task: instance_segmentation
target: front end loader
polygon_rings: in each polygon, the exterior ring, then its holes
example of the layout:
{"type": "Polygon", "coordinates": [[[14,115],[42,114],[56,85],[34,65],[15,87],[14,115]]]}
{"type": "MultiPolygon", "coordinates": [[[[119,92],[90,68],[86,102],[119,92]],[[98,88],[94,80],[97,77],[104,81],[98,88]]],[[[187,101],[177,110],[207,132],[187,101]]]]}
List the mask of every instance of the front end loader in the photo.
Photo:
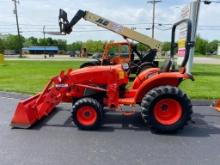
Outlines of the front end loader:
{"type": "MultiPolygon", "coordinates": [[[[14,128],[29,128],[37,122],[49,114],[53,110],[55,106],[62,102],[68,102],[73,104],[71,114],[72,120],[79,129],[88,130],[98,129],[102,124],[104,117],[104,107],[107,107],[112,110],[120,112],[125,115],[129,114],[119,108],[123,105],[132,106],[138,104],[141,108],[141,115],[147,126],[152,130],[157,132],[166,133],[176,132],[181,129],[191,120],[192,108],[191,102],[185,93],[181,91],[178,87],[183,80],[189,79],[193,79],[193,77],[185,72],[185,67],[188,61],[190,49],[194,46],[193,42],[191,40],[191,33],[192,25],[190,20],[186,19],[173,25],[172,36],[171,53],[170,57],[163,67],[159,68],[151,68],[140,73],[136,78],[130,88],[125,88],[129,81],[130,68],[128,64],[109,66],[99,66],[91,67],[75,70],[69,69],[65,74],[63,71],[57,76],[53,77],[43,91],[35,96],[23,101],[19,103],[11,122],[11,126],[14,128]],[[186,47],[186,54],[181,67],[177,70],[172,69],[176,46],[175,41],[175,37],[176,27],[183,23],[187,23],[188,27],[186,47]]],[[[136,112],[131,111],[129,115],[136,112]]]]}

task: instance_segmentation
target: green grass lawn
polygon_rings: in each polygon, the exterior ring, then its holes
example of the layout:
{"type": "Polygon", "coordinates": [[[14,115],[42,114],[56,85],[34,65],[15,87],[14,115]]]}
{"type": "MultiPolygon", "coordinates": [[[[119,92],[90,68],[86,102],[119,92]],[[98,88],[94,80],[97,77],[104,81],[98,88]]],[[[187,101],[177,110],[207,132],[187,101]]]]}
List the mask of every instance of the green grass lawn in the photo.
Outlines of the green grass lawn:
{"type": "Polygon", "coordinates": [[[7,61],[4,65],[0,66],[0,90],[5,91],[9,91],[27,93],[35,93],[41,91],[46,84],[50,78],[59,74],[61,70],[66,70],[69,68],[79,68],[79,67],[82,62],[75,62],[69,61],[65,62],[57,61],[7,61]]]}
{"type": "Polygon", "coordinates": [[[200,99],[213,99],[220,98],[220,65],[213,65],[195,64],[193,70],[193,74],[195,78],[195,81],[193,82],[188,80],[184,82],[181,84],[181,88],[190,96],[193,98],[200,99]]]}
{"type": "Polygon", "coordinates": [[[220,59],[220,55],[206,55],[196,54],[195,57],[202,57],[213,58],[220,59]]]}
{"type": "Polygon", "coordinates": [[[213,56],[208,56],[208,57],[220,59],[220,55],[211,55],[213,56]]]}
{"type": "MultiPolygon", "coordinates": [[[[58,75],[61,70],[65,70],[68,68],[78,68],[82,62],[70,61],[27,61],[7,61],[4,65],[0,65],[0,91],[4,91],[28,93],[32,94],[41,91],[50,78],[56,75],[58,75]]],[[[182,83],[181,87],[191,98],[198,99],[209,99],[220,98],[220,65],[195,65],[194,67],[193,74],[196,80],[195,82],[188,80],[182,83]]]]}

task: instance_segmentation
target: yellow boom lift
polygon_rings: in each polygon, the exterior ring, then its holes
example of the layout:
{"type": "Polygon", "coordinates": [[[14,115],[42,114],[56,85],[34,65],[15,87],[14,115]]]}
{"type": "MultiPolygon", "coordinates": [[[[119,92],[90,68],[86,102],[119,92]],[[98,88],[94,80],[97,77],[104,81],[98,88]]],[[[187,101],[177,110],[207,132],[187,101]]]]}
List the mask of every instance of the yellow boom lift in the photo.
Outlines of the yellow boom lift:
{"type": "MultiPolygon", "coordinates": [[[[124,26],[105,18],[91,12],[87,11],[79,10],[75,15],[69,23],[68,19],[67,14],[64,10],[60,9],[59,22],[60,28],[60,32],[63,34],[67,34],[71,33],[73,28],[82,18],[85,20],[95,24],[98,26],[113,32],[120,35],[125,39],[126,39],[127,44],[125,46],[125,41],[123,44],[117,43],[113,43],[113,45],[117,45],[118,47],[123,46],[125,47],[127,45],[128,48],[132,48],[132,50],[128,50],[127,54],[132,53],[132,55],[128,55],[128,59],[127,59],[130,64],[133,73],[137,73],[137,74],[146,69],[150,67],[156,67],[158,66],[158,62],[154,61],[156,56],[157,52],[161,50],[161,42],[148,36],[143,34],[124,26]],[[129,39],[143,44],[151,48],[151,50],[145,55],[140,54],[137,50],[136,46],[133,46],[133,44],[130,44],[127,39],[129,39]],[[140,60],[135,60],[134,58],[134,54],[138,56],[140,60]]],[[[105,52],[103,55],[101,60],[90,62],[85,63],[80,67],[99,65],[109,65],[107,64],[113,65],[118,64],[124,61],[124,55],[120,56],[117,52],[117,57],[112,57],[109,55],[109,51],[105,50],[105,52]],[[111,59],[109,58],[114,58],[118,60],[111,59]]],[[[106,45],[112,46],[112,44],[110,43],[106,45]]]]}
{"type": "Polygon", "coordinates": [[[88,11],[79,10],[70,22],[68,21],[67,14],[64,10],[60,9],[59,21],[61,29],[60,29],[62,33],[67,34],[71,33],[72,31],[72,27],[83,18],[83,19],[92,23],[96,24],[96,25],[109,30],[122,36],[126,39],[130,39],[138,42],[148,46],[152,49],[155,49],[160,50],[161,48],[161,42],[150,37],[133,30],[127,27],[121,25],[112,21],[88,11]]]}

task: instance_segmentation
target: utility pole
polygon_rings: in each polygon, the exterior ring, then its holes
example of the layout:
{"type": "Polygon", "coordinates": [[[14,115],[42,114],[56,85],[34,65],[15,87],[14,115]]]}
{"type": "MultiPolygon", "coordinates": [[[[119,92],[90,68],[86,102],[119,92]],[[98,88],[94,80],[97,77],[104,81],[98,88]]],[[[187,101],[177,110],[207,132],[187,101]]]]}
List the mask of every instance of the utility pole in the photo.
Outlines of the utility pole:
{"type": "Polygon", "coordinates": [[[159,0],[152,0],[147,2],[153,4],[153,12],[152,25],[152,38],[154,39],[155,34],[154,36],[155,32],[155,13],[156,3],[159,3],[163,1],[159,0]]]}
{"type": "MultiPolygon", "coordinates": [[[[195,43],[196,39],[197,29],[198,25],[199,17],[201,2],[201,0],[193,0],[191,3],[192,5],[195,10],[194,9],[191,13],[190,19],[191,18],[193,24],[192,35],[192,41],[194,41],[195,43]]],[[[186,67],[187,73],[191,73],[192,68],[193,64],[194,55],[195,49],[195,47],[191,49],[190,54],[189,60],[186,67]]]]}
{"type": "Polygon", "coordinates": [[[19,3],[19,1],[15,0],[11,0],[15,3],[14,4],[15,10],[14,8],[14,13],[16,17],[17,31],[18,35],[19,49],[19,57],[22,58],[22,46],[23,48],[21,38],[19,25],[18,16],[17,7],[17,3],[19,3]]]}
{"type": "Polygon", "coordinates": [[[44,56],[46,56],[46,45],[45,32],[46,34],[45,30],[46,26],[44,24],[43,28],[43,32],[44,40],[44,56]]]}

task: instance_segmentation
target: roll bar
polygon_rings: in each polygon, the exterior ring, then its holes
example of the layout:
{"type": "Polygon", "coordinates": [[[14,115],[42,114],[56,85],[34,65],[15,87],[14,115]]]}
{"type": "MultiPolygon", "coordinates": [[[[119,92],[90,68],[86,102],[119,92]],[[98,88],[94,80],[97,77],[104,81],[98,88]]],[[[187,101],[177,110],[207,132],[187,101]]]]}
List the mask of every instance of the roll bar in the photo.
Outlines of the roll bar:
{"type": "Polygon", "coordinates": [[[172,32],[171,45],[171,58],[173,58],[175,54],[175,49],[177,46],[175,42],[176,32],[177,27],[182,24],[185,23],[187,24],[187,31],[186,42],[185,49],[186,47],[185,55],[184,59],[181,65],[181,67],[185,67],[189,59],[190,52],[191,48],[195,46],[195,42],[193,41],[192,40],[192,21],[189,19],[184,19],[174,24],[172,28],[172,32]]]}

